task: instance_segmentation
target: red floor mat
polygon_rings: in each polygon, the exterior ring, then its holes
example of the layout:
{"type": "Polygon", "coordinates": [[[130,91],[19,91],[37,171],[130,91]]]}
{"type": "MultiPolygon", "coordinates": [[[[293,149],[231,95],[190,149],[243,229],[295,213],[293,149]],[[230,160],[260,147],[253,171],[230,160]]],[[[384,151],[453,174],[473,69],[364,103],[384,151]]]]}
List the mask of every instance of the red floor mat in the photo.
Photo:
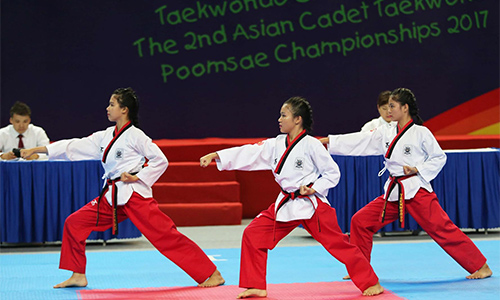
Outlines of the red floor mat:
{"type": "MultiPolygon", "coordinates": [[[[235,299],[237,295],[244,290],[236,286],[221,286],[214,288],[181,287],[145,288],[119,289],[93,290],[79,290],[79,299],[83,300],[100,299],[98,300],[111,299],[132,299],[136,300],[149,299],[160,299],[205,300],[214,300],[235,299]]],[[[268,284],[268,297],[264,298],[250,298],[254,299],[291,300],[314,300],[353,299],[396,300],[405,299],[398,296],[387,290],[383,294],[373,297],[363,297],[360,292],[349,280],[345,282],[294,283],[286,284],[268,284]]]]}

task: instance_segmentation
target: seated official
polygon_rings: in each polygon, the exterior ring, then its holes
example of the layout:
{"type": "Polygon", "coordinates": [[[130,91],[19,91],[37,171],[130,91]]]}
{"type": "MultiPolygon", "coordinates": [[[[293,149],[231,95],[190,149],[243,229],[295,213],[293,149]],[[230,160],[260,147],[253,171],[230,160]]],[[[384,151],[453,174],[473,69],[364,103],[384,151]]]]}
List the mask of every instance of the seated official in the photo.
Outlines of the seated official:
{"type": "MultiPolygon", "coordinates": [[[[0,156],[1,160],[10,160],[19,159],[20,155],[18,149],[30,148],[49,145],[50,141],[44,130],[40,127],[31,124],[31,111],[28,105],[18,101],[10,108],[10,122],[11,124],[0,129],[0,156]]],[[[30,160],[35,159],[45,159],[47,158],[45,154],[36,154],[29,158],[30,160]]]]}

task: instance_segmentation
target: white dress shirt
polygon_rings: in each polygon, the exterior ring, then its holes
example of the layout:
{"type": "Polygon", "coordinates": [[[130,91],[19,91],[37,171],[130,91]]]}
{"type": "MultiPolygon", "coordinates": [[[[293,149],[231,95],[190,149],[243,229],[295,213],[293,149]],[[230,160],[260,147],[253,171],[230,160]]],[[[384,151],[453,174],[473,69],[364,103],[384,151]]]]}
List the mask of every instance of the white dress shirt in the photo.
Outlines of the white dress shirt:
{"type": "MultiPolygon", "coordinates": [[[[41,146],[45,146],[49,145],[50,141],[48,137],[43,128],[36,126],[30,123],[27,130],[22,134],[23,136],[22,140],[24,145],[24,148],[27,149],[41,146]]],[[[11,124],[7,126],[0,129],[0,155],[4,153],[12,151],[13,148],[18,148],[19,142],[19,133],[15,130],[13,125],[11,124]]],[[[39,154],[39,159],[45,159],[48,157],[44,154],[39,154]]]]}

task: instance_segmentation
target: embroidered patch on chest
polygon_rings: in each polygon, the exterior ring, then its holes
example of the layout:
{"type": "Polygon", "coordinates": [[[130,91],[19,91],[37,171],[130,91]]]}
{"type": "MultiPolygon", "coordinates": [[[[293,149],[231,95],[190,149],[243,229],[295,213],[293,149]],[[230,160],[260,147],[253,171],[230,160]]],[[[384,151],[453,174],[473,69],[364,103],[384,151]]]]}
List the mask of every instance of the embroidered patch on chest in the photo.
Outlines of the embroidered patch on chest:
{"type": "Polygon", "coordinates": [[[403,152],[404,155],[411,155],[411,146],[409,145],[404,145],[403,152]]]}
{"type": "Polygon", "coordinates": [[[115,153],[115,159],[122,159],[124,154],[124,153],[123,149],[117,149],[115,153]]]}
{"type": "Polygon", "coordinates": [[[302,158],[299,157],[295,159],[295,169],[297,169],[302,170],[304,166],[304,163],[302,158]]]}

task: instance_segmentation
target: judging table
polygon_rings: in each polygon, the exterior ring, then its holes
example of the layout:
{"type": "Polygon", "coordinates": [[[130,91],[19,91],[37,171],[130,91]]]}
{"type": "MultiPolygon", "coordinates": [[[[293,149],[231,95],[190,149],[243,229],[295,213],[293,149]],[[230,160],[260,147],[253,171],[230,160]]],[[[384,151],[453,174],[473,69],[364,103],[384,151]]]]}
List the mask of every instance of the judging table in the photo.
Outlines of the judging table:
{"type": "MultiPolygon", "coordinates": [[[[101,178],[104,173],[100,161],[96,160],[86,161],[0,161],[0,242],[15,243],[26,243],[56,241],[61,241],[65,219],[72,213],[80,208],[99,195],[103,182],[101,178]]],[[[119,231],[116,238],[129,238],[140,237],[141,233],[128,219],[119,224],[119,231]]],[[[103,232],[94,232],[88,237],[92,240],[98,239],[107,240],[113,238],[110,230],[103,232]]]]}
{"type": "MultiPolygon", "coordinates": [[[[13,243],[21,243],[61,241],[65,218],[98,195],[101,188],[103,171],[100,161],[0,161],[0,242],[13,243]]],[[[500,152],[497,148],[460,151],[447,151],[447,162],[440,174],[433,180],[432,184],[442,206],[456,225],[461,228],[485,229],[500,227],[500,152]]],[[[387,172],[381,177],[376,176],[383,167],[383,158],[379,156],[334,156],[334,159],[340,167],[341,177],[339,184],[329,192],[328,199],[337,212],[338,222],[343,232],[348,232],[351,217],[354,213],[383,192],[383,185],[388,176],[387,172]]],[[[115,238],[133,238],[142,235],[130,221],[126,220],[119,225],[119,234],[115,238]]],[[[382,231],[419,230],[418,224],[410,217],[408,217],[404,230],[395,222],[384,227],[382,231]]],[[[88,239],[97,239],[108,240],[114,237],[110,230],[103,232],[93,232],[88,239]]]]}

